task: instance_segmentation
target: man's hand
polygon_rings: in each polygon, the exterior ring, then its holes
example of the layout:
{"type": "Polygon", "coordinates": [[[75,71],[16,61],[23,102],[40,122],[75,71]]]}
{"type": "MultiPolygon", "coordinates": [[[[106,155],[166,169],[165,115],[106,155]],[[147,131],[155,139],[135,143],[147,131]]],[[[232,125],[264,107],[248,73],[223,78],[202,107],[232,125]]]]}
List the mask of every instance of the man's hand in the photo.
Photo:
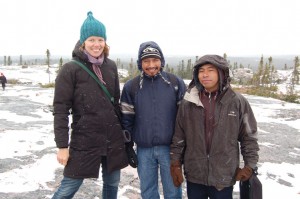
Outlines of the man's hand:
{"type": "Polygon", "coordinates": [[[252,168],[248,167],[250,166],[245,166],[245,167],[241,169],[242,168],[238,168],[236,172],[236,181],[247,181],[251,176],[253,172],[252,168]]]}
{"type": "Polygon", "coordinates": [[[67,148],[60,148],[57,153],[57,161],[61,164],[65,166],[66,166],[69,158],[69,149],[67,148]]]}
{"type": "Polygon", "coordinates": [[[178,161],[174,161],[176,162],[172,162],[171,165],[170,169],[172,178],[173,178],[173,182],[176,187],[178,187],[182,184],[183,180],[183,176],[182,172],[181,163],[178,161]]]}

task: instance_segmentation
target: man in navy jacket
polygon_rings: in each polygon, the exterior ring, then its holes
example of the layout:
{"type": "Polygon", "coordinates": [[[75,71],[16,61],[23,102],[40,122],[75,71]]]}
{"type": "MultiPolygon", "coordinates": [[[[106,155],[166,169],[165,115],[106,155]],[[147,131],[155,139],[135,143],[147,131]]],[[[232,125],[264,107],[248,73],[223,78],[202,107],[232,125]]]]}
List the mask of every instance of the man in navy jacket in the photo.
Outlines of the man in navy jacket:
{"type": "Polygon", "coordinates": [[[170,146],[173,136],[178,103],[182,100],[186,89],[183,80],[172,74],[162,71],[165,63],[163,54],[159,46],[153,41],[141,43],[139,50],[137,64],[141,74],[133,79],[128,81],[124,86],[121,97],[121,104],[123,116],[122,121],[124,128],[130,132],[134,141],[137,145],[138,169],[138,173],[140,180],[141,195],[143,199],[154,198],[159,198],[158,179],[158,170],[159,168],[163,187],[164,198],[182,198],[181,187],[175,187],[170,174],[170,146]]]}

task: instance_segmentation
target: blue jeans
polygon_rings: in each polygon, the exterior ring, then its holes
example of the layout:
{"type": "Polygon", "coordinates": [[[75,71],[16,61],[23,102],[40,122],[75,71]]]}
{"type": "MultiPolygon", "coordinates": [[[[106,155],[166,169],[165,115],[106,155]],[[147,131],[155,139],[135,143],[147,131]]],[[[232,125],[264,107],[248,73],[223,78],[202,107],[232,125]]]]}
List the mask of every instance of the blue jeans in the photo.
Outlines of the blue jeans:
{"type": "Polygon", "coordinates": [[[162,183],[164,199],[182,199],[182,192],[181,187],[178,188],[174,186],[172,178],[170,172],[170,146],[156,146],[151,148],[147,148],[137,147],[138,166],[137,168],[140,181],[141,194],[143,199],[159,199],[160,197],[159,193],[158,178],[158,168],[159,170],[162,183]]]}
{"type": "Polygon", "coordinates": [[[211,186],[207,186],[200,184],[198,184],[187,181],[187,195],[189,199],[208,199],[208,197],[211,199],[232,199],[233,186],[223,188],[222,190],[218,191],[215,187],[211,186]]]}
{"type": "MultiPolygon", "coordinates": [[[[102,198],[105,199],[117,199],[118,187],[120,180],[120,170],[117,170],[111,173],[108,173],[107,170],[106,162],[106,158],[102,158],[102,164],[101,162],[102,168],[102,177],[103,183],[102,198]]],[[[53,196],[52,199],[69,199],[73,198],[73,197],[78,190],[82,184],[84,179],[78,179],[74,178],[64,177],[61,182],[60,186],[53,196]]]]}

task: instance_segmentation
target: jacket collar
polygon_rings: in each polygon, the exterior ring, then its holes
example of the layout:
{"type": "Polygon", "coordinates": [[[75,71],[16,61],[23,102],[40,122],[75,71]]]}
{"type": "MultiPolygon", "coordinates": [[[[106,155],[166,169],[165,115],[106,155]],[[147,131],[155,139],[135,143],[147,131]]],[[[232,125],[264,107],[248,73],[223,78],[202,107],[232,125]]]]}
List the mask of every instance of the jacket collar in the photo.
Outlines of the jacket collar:
{"type": "Polygon", "coordinates": [[[186,100],[192,103],[196,104],[196,106],[202,106],[203,108],[203,105],[201,101],[200,102],[199,94],[199,90],[195,87],[197,86],[195,86],[191,88],[190,91],[185,93],[184,98],[186,100]]]}

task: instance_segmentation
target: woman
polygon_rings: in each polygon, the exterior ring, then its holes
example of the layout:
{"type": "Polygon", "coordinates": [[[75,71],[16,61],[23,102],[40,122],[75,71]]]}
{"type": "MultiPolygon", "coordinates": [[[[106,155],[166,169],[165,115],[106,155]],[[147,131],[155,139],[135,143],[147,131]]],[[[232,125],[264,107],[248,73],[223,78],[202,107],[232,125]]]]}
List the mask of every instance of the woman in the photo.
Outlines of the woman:
{"type": "Polygon", "coordinates": [[[98,178],[100,165],[102,166],[103,189],[101,197],[110,199],[117,198],[118,185],[120,180],[120,170],[128,165],[121,125],[118,119],[116,112],[120,111],[119,106],[120,90],[116,64],[108,58],[109,49],[106,43],[106,30],[104,25],[99,21],[93,17],[92,12],[88,12],[87,18],[81,26],[80,35],[80,39],[77,43],[73,51],[72,56],[77,62],[72,61],[67,63],[63,66],[56,79],[55,86],[54,103],[54,125],[55,141],[58,148],[57,159],[59,163],[65,166],[64,171],[64,177],[61,182],[60,186],[53,197],[54,199],[63,198],[72,198],[75,194],[83,182],[84,178],[98,178]],[[100,82],[106,87],[108,91],[114,99],[114,104],[107,98],[106,94],[91,75],[80,66],[80,63],[84,65],[98,77],[100,82]],[[68,116],[72,114],[72,122],[70,126],[70,137],[69,134],[69,123],[68,116]]]}

